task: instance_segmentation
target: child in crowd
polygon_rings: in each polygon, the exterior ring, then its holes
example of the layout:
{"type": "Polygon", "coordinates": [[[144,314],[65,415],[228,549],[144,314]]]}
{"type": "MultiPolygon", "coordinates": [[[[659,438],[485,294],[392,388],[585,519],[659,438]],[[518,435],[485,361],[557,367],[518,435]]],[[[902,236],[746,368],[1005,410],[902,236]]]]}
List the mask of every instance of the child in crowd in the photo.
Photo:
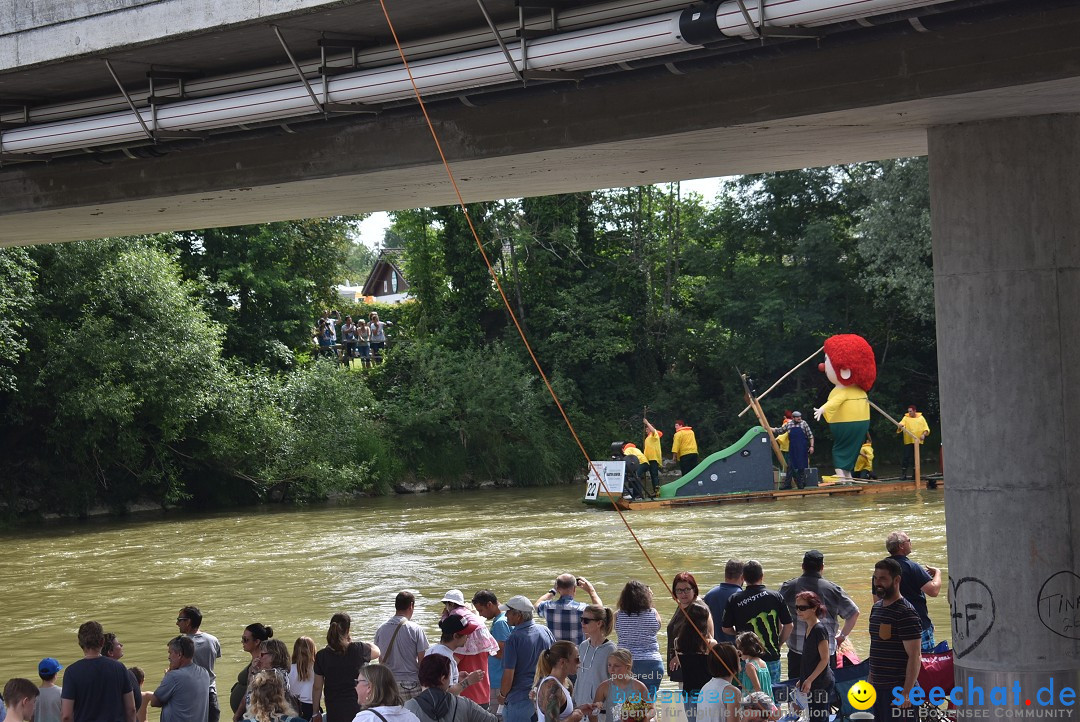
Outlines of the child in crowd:
{"type": "Polygon", "coordinates": [[[40,722],[61,722],[61,696],[62,688],[55,684],[56,675],[63,667],[56,659],[51,657],[40,660],[38,668],[39,676],[42,682],[39,688],[39,695],[36,701],[34,719],[40,722]]]}
{"type": "Polygon", "coordinates": [[[597,690],[594,700],[595,707],[590,719],[596,721],[597,711],[602,707],[606,713],[605,722],[615,722],[635,716],[640,709],[652,707],[648,688],[631,674],[633,663],[632,653],[625,649],[617,649],[608,656],[607,668],[610,679],[601,683],[597,690]]]}
{"type": "Polygon", "coordinates": [[[36,702],[39,695],[38,687],[29,680],[21,678],[13,678],[6,683],[3,692],[3,697],[7,710],[2,722],[24,722],[33,719],[36,702]]]}
{"type": "Polygon", "coordinates": [[[761,692],[771,695],[773,683],[767,664],[761,657],[766,653],[759,637],[753,632],[743,632],[737,636],[735,645],[741,659],[740,671],[738,677],[739,685],[744,693],[761,692]]]}

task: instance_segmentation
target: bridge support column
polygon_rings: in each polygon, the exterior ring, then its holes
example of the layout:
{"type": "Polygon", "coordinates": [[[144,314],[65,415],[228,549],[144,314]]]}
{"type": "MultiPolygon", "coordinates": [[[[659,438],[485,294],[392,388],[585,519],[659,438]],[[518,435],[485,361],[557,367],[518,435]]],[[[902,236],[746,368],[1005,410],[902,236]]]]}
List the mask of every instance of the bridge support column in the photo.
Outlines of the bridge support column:
{"type": "Polygon", "coordinates": [[[939,622],[939,639],[950,632],[957,653],[958,685],[981,685],[985,691],[984,707],[991,707],[990,687],[1008,686],[1007,705],[1040,717],[1040,707],[1071,709],[1073,718],[1080,716],[1080,546],[1080,115],[1054,115],[989,121],[930,129],[929,147],[941,409],[945,463],[951,631],[939,622]],[[1059,696],[1064,686],[1079,692],[1064,704],[1059,696]]]}

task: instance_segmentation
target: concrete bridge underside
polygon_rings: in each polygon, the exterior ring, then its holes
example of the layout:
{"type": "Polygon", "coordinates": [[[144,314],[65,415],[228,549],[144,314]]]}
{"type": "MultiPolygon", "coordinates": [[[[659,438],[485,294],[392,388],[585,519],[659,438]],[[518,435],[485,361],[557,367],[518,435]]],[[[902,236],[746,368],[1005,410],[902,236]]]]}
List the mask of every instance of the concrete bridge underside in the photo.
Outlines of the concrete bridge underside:
{"type": "MultiPolygon", "coordinates": [[[[1055,689],[1080,687],[1080,485],[1072,414],[1080,399],[1080,132],[1080,5],[1072,2],[1007,1],[977,8],[1001,10],[960,22],[928,17],[919,27],[895,25],[810,41],[787,42],[663,66],[589,78],[579,86],[551,85],[438,102],[431,107],[437,130],[469,201],[929,153],[930,161],[936,304],[948,523],[951,618],[935,621],[956,647],[957,684],[1022,685],[1026,697],[1053,678],[1055,689]]],[[[0,168],[0,244],[44,242],[447,203],[454,200],[416,107],[403,106],[373,118],[342,118],[242,133],[136,150],[134,159],[116,152],[0,168]]]]}
{"type": "MultiPolygon", "coordinates": [[[[591,78],[580,84],[550,84],[440,101],[430,106],[436,129],[468,201],[802,167],[927,153],[926,128],[995,118],[1080,112],[1080,7],[1066,3],[1005,3],[979,24],[926,17],[919,30],[905,22],[826,38],[752,46],[743,51],[591,78]]],[[[46,164],[23,164],[0,167],[0,244],[36,243],[451,203],[455,200],[418,107],[410,104],[372,116],[346,116],[156,146],[151,156],[130,158],[118,152],[57,158],[46,164]]]]}

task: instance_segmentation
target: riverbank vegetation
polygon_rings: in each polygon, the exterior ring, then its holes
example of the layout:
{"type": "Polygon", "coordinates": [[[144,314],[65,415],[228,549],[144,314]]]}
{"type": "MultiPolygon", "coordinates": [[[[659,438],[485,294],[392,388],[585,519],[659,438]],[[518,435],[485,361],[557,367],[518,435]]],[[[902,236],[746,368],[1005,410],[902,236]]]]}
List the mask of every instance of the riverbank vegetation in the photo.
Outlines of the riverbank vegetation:
{"type": "MultiPolygon", "coordinates": [[[[214,506],[268,499],[305,502],[337,493],[384,492],[409,479],[435,479],[450,485],[490,481],[539,484],[571,479],[585,465],[499,297],[459,208],[395,212],[385,245],[401,248],[413,303],[379,308],[381,319],[394,322],[386,364],[346,370],[311,354],[312,325],[323,308],[359,315],[371,309],[339,301],[332,284],[361,274],[372,256],[349,241],[357,219],[327,219],[0,250],[0,493],[10,514],[83,513],[97,505],[122,510],[138,502],[214,506]]],[[[874,400],[896,411],[913,402],[937,419],[937,381],[926,164],[924,158],[741,177],[728,182],[715,200],[681,193],[677,184],[474,204],[469,212],[514,312],[591,457],[603,459],[613,439],[640,440],[642,412],[669,435],[676,417],[693,426],[705,454],[738,439],[753,422],[736,416],[744,404],[735,368],[750,372],[763,388],[839,331],[861,333],[874,345],[880,365],[874,400]]],[[[778,388],[763,405],[774,420],[786,409],[809,411],[827,396],[827,381],[809,366],[778,388]]],[[[899,457],[899,443],[887,422],[874,420],[879,458],[899,457]]],[[[827,427],[814,425],[821,441],[813,462],[828,467],[827,427]]]]}

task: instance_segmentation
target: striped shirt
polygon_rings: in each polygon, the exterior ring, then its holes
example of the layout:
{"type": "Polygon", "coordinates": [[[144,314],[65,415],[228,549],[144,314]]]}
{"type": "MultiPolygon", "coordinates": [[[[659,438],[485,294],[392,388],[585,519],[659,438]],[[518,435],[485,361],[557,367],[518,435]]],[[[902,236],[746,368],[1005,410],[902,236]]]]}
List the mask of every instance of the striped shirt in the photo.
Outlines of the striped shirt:
{"type": "Polygon", "coordinates": [[[650,609],[642,613],[629,614],[621,610],[616,613],[615,620],[615,626],[618,639],[618,647],[626,649],[630,651],[635,662],[643,660],[661,660],[657,638],[660,627],[658,615],[655,609],[650,609]]]}
{"type": "Polygon", "coordinates": [[[869,629],[871,639],[870,656],[870,673],[875,687],[885,687],[902,686],[905,680],[908,655],[904,645],[905,640],[920,640],[922,635],[922,626],[918,615],[911,603],[902,597],[898,600],[886,606],[883,601],[876,602],[871,609],[869,629]]]}

